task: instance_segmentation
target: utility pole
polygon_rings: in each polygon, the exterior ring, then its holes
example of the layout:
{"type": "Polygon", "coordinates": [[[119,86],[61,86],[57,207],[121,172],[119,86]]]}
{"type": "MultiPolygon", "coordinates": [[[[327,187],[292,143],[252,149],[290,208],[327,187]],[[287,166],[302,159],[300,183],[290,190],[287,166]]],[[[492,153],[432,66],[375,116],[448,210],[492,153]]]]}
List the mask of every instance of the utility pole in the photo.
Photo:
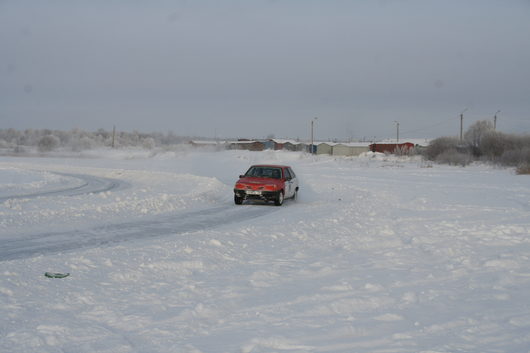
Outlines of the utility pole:
{"type": "Polygon", "coordinates": [[[313,154],[314,154],[314,123],[318,118],[316,117],[311,120],[311,140],[310,153],[313,154]]]}
{"type": "Polygon", "coordinates": [[[462,113],[460,113],[460,142],[462,142],[462,135],[464,131],[464,114],[462,113]]]}
{"type": "Polygon", "coordinates": [[[114,124],[113,128],[112,139],[112,147],[114,150],[115,146],[115,134],[116,128],[114,124]]]}
{"type": "Polygon", "coordinates": [[[460,142],[464,141],[463,140],[463,113],[469,109],[467,108],[463,110],[460,115],[460,142]]]}
{"type": "Polygon", "coordinates": [[[501,112],[499,109],[495,114],[494,117],[494,131],[496,130],[497,114],[501,112]]]}
{"type": "Polygon", "coordinates": [[[396,128],[397,130],[396,135],[397,139],[396,137],[396,143],[399,144],[399,125],[400,125],[398,121],[394,121],[396,124],[396,128]]]}

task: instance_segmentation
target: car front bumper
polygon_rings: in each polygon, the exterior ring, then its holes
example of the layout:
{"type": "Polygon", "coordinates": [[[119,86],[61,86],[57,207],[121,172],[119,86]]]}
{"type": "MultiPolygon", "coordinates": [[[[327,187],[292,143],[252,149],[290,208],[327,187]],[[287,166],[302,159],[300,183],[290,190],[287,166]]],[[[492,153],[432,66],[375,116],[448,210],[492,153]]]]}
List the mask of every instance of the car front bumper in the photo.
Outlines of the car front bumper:
{"type": "Polygon", "coordinates": [[[273,201],[277,199],[280,192],[281,191],[274,191],[252,190],[248,190],[234,189],[234,192],[236,196],[245,200],[250,199],[270,201],[273,201]]]}

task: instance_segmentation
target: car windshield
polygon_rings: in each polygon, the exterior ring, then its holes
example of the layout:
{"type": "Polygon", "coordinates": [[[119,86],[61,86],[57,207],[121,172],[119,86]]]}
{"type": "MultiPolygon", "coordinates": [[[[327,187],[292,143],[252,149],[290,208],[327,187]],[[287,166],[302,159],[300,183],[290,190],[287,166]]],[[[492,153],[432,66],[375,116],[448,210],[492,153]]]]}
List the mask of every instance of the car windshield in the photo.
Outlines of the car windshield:
{"type": "Polygon", "coordinates": [[[245,176],[256,177],[268,178],[281,179],[281,169],[279,168],[267,167],[252,167],[246,172],[245,176]]]}

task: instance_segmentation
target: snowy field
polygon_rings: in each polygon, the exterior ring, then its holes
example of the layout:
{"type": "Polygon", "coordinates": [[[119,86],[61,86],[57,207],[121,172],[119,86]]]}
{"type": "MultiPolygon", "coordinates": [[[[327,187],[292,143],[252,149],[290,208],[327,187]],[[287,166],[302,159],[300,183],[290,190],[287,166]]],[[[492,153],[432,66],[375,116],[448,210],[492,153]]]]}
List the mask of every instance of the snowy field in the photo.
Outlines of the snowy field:
{"type": "Polygon", "coordinates": [[[186,152],[151,155],[141,151],[107,151],[80,158],[0,157],[0,352],[219,353],[298,352],[530,352],[530,176],[516,175],[513,170],[474,165],[464,168],[428,164],[418,159],[403,159],[369,155],[357,158],[337,158],[285,152],[186,152]],[[258,203],[234,206],[232,189],[234,181],[252,163],[290,164],[301,179],[300,197],[279,207],[258,203]],[[66,279],[51,279],[44,276],[45,271],[71,273],[66,279]]]}

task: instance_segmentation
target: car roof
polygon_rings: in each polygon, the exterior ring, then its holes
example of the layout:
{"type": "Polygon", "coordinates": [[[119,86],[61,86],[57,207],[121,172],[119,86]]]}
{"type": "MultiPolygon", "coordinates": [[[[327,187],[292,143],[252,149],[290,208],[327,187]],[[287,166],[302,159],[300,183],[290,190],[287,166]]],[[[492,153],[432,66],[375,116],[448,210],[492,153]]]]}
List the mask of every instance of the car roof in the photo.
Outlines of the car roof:
{"type": "Polygon", "coordinates": [[[265,167],[282,168],[290,168],[289,166],[285,165],[280,165],[264,164],[258,164],[250,166],[253,167],[265,167]]]}

